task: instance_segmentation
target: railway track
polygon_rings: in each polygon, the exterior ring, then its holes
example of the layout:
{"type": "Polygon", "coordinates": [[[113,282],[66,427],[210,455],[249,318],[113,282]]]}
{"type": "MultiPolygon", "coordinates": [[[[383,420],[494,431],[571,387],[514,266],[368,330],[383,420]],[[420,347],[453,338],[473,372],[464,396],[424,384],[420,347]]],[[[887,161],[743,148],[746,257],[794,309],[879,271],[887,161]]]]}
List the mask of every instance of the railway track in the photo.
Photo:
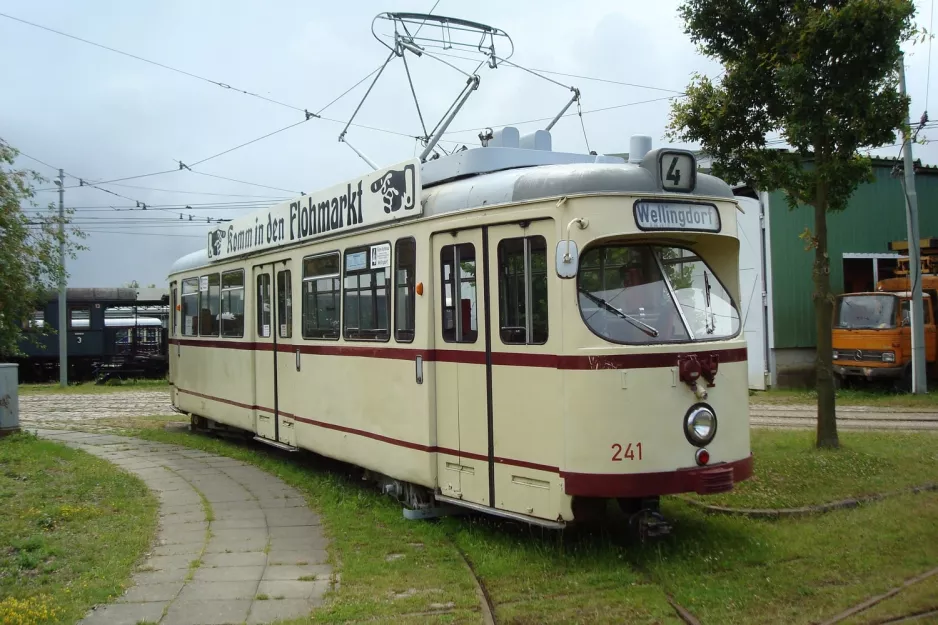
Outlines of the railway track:
{"type": "MultiPolygon", "coordinates": [[[[856,406],[843,406],[837,408],[837,417],[838,427],[847,430],[876,430],[883,431],[906,430],[938,430],[938,412],[902,410],[893,410],[856,406]]],[[[816,405],[765,405],[753,404],[750,408],[750,424],[755,427],[802,429],[816,427],[816,405]]]]}

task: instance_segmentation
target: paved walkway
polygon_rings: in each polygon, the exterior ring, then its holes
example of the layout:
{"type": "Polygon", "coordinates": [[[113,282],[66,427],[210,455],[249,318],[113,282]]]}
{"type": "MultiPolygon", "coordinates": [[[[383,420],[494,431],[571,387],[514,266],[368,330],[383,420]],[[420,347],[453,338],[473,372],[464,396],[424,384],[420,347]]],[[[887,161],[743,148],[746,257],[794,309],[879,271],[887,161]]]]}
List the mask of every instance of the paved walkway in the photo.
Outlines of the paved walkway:
{"type": "Polygon", "coordinates": [[[245,463],[183,447],[117,436],[84,432],[40,429],[36,432],[45,439],[62,442],[113,462],[141,478],[160,498],[160,520],[156,544],[134,574],[133,585],[115,603],[92,610],[80,625],[136,625],[142,621],[164,625],[214,625],[267,623],[277,619],[304,616],[321,603],[324,593],[337,583],[327,562],[326,542],[316,514],[309,510],[301,494],[275,477],[245,463]]]}

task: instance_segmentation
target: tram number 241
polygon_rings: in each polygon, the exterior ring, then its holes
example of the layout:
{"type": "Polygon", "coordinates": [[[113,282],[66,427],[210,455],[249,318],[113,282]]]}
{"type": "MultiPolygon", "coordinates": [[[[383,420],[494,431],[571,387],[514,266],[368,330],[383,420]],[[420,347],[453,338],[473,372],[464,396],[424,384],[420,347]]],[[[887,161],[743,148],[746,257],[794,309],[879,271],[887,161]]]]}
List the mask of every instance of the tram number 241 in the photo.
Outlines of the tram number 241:
{"type": "Polygon", "coordinates": [[[623,446],[617,443],[612,444],[611,448],[614,452],[611,459],[613,461],[619,462],[625,460],[642,460],[642,442],[638,442],[634,444],[628,443],[623,449],[623,446]]]}

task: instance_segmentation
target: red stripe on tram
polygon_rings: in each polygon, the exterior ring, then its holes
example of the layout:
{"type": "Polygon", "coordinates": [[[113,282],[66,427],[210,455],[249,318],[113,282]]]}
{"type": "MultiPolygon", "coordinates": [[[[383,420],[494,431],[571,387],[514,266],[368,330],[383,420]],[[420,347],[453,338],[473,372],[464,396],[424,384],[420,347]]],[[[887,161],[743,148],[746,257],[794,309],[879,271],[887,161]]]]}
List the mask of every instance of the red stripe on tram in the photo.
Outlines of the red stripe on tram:
{"type": "MultiPolygon", "coordinates": [[[[592,356],[520,353],[514,352],[492,352],[492,364],[498,366],[512,366],[580,370],[657,368],[675,366],[679,356],[692,355],[717,357],[719,364],[747,361],[747,348],[740,348],[678,352],[600,355],[592,356]]],[[[425,362],[444,362],[485,365],[485,352],[476,350],[424,349],[370,346],[318,345],[277,343],[277,352],[294,353],[298,348],[301,354],[400,360],[412,360],[421,355],[425,362]]],[[[170,343],[182,346],[208,348],[265,351],[273,351],[273,342],[258,342],[191,339],[171,339],[170,343]]]]}
{"type": "MultiPolygon", "coordinates": [[[[406,448],[429,453],[441,453],[467,459],[482,461],[487,461],[489,457],[485,455],[438,446],[430,446],[385,436],[367,431],[308,418],[286,412],[280,411],[280,415],[300,422],[318,427],[355,435],[406,448]]],[[[260,410],[273,413],[272,409],[263,406],[246,404],[177,387],[179,392],[205,399],[250,410],[260,410]]],[[[557,473],[560,468],[508,458],[496,457],[494,462],[513,466],[557,473]]]]}

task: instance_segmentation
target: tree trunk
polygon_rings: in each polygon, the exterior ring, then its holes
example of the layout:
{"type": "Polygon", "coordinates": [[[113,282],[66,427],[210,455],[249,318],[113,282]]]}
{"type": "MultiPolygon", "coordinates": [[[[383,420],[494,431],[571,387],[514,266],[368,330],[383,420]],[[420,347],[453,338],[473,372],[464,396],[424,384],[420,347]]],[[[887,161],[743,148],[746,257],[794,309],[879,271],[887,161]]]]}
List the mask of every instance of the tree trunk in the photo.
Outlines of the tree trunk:
{"type": "Polygon", "coordinates": [[[813,274],[817,339],[816,362],[816,385],[818,397],[817,412],[817,431],[816,446],[820,448],[835,448],[839,446],[836,421],[835,402],[832,356],[832,336],[833,304],[830,285],[830,263],[828,253],[826,184],[820,183],[817,201],[814,207],[815,213],[815,233],[816,241],[813,274]]]}

